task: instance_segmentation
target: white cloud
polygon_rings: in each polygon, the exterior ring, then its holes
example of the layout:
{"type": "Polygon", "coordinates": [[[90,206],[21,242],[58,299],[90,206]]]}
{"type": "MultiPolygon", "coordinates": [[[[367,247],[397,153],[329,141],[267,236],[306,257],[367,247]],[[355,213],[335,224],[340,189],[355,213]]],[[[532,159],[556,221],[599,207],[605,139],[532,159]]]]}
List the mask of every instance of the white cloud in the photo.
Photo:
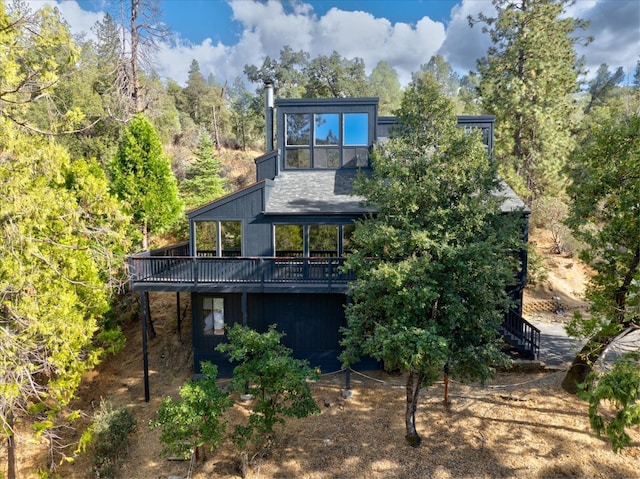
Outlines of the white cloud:
{"type": "Polygon", "coordinates": [[[572,13],[577,17],[587,20],[589,24],[583,35],[593,37],[593,42],[586,46],[580,46],[576,48],[579,55],[584,55],[586,60],[586,67],[592,75],[602,63],[607,63],[613,72],[619,66],[624,67],[629,79],[633,74],[636,63],[640,58],[640,1],[634,0],[625,1],[613,0],[591,1],[577,2],[572,13]]]}
{"type": "Polygon", "coordinates": [[[57,2],[54,0],[26,0],[27,5],[34,11],[39,9],[46,5],[57,7],[63,17],[69,25],[71,33],[75,35],[81,34],[85,34],[85,38],[89,39],[96,38],[91,30],[95,23],[102,20],[104,16],[104,12],[92,12],[83,9],[77,0],[64,0],[57,2]]]}
{"type": "Polygon", "coordinates": [[[489,1],[466,0],[452,9],[451,18],[446,33],[446,38],[442,47],[438,52],[451,64],[454,69],[463,74],[477,70],[476,65],[477,60],[485,56],[491,43],[489,35],[482,32],[482,24],[477,24],[473,28],[469,25],[468,16],[476,18],[480,12],[490,17],[495,15],[495,9],[489,1]]]}
{"type": "MultiPolygon", "coordinates": [[[[229,0],[233,21],[241,26],[242,33],[234,44],[227,45],[207,39],[197,45],[181,39],[162,46],[156,63],[159,74],[184,84],[192,60],[196,59],[204,76],[213,73],[218,82],[231,82],[237,77],[244,78],[243,69],[246,64],[261,65],[267,55],[278,59],[281,48],[288,44],[295,51],[301,50],[309,53],[311,58],[321,55],[330,55],[334,50],[346,58],[361,57],[364,61],[368,73],[383,59],[395,68],[403,85],[409,81],[412,74],[434,54],[439,53],[460,73],[476,70],[476,59],[485,56],[490,42],[488,35],[482,33],[482,24],[471,28],[468,24],[467,16],[475,16],[481,11],[491,17],[494,11],[490,0],[463,0],[453,8],[446,30],[444,25],[425,16],[414,24],[394,23],[362,11],[347,12],[334,7],[321,16],[316,15],[311,4],[296,0],[290,2],[246,0],[229,0]]],[[[595,36],[595,40],[588,47],[577,47],[579,55],[585,55],[588,69],[593,73],[601,63],[606,62],[613,69],[620,65],[631,71],[639,57],[640,45],[640,2],[636,0],[580,0],[572,8],[568,14],[590,20],[589,29],[583,34],[595,36]]],[[[82,31],[89,33],[95,22],[101,19],[103,14],[84,10],[83,3],[76,0],[29,0],[29,4],[35,9],[47,3],[58,7],[75,34],[82,31]]]]}
{"type": "Polygon", "coordinates": [[[232,46],[212,45],[209,41],[198,45],[183,43],[163,48],[159,66],[160,73],[182,83],[187,79],[188,66],[195,57],[199,61],[201,70],[206,77],[209,67],[218,81],[231,81],[237,77],[242,77],[244,65],[249,64],[261,65],[267,55],[278,58],[282,48],[287,45],[296,51],[301,50],[309,53],[311,58],[321,55],[329,55],[334,51],[349,59],[358,57],[363,59],[368,73],[383,59],[395,67],[403,84],[409,81],[412,73],[437,52],[445,39],[445,30],[443,24],[424,17],[413,26],[405,23],[394,24],[383,18],[376,18],[369,13],[360,11],[348,12],[333,8],[321,17],[316,16],[311,5],[300,2],[294,3],[292,9],[286,10],[280,2],[270,1],[266,3],[241,0],[230,2],[233,13],[233,19],[242,25],[243,32],[237,43],[232,46]],[[205,53],[210,48],[217,52],[205,62],[205,53]]]}

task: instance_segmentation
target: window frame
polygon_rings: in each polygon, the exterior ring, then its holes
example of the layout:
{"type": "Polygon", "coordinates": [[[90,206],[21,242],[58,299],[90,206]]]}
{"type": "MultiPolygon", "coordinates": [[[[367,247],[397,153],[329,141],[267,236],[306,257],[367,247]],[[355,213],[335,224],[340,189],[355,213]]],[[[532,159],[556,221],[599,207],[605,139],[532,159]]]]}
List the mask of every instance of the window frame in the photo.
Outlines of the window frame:
{"type": "Polygon", "coordinates": [[[284,171],[309,170],[334,170],[344,168],[354,169],[370,167],[369,155],[370,149],[376,138],[378,98],[324,98],[322,99],[309,99],[303,102],[299,99],[276,99],[277,123],[277,141],[280,153],[279,168],[284,171]],[[315,122],[327,114],[327,118],[338,144],[327,144],[320,139],[327,137],[327,131],[315,122]],[[290,119],[294,115],[308,115],[306,121],[295,121],[290,119]],[[303,145],[298,139],[292,141],[293,137],[306,137],[303,145]],[[361,132],[353,140],[353,133],[358,131],[358,124],[361,132]],[[339,127],[338,133],[333,131],[336,123],[339,127]],[[296,125],[300,126],[302,134],[296,129],[296,125]],[[306,128],[307,124],[310,130],[307,135],[306,128]],[[357,128],[349,128],[349,123],[357,128]],[[337,114],[337,120],[331,117],[337,114]],[[345,122],[347,127],[345,132],[345,122]]]}
{"type": "Polygon", "coordinates": [[[336,257],[344,257],[346,253],[345,248],[349,241],[345,236],[349,230],[351,235],[355,229],[355,223],[334,223],[330,222],[304,223],[284,222],[272,223],[273,250],[273,257],[290,257],[288,256],[278,256],[278,247],[276,230],[278,226],[290,226],[302,228],[302,257],[306,258],[311,257],[311,227],[336,227],[336,257]]]}
{"type": "Polygon", "coordinates": [[[216,295],[204,295],[201,299],[202,323],[202,335],[208,337],[226,337],[226,328],[227,322],[225,316],[225,310],[226,302],[224,296],[216,295]],[[218,312],[221,311],[221,318],[216,316],[216,312],[218,312]],[[207,307],[207,301],[211,301],[210,307],[207,307]],[[208,320],[210,316],[210,322],[208,320]]]}
{"type": "Polygon", "coordinates": [[[284,157],[284,169],[289,170],[302,170],[306,169],[317,170],[329,170],[343,168],[369,167],[368,153],[372,140],[370,130],[371,116],[369,112],[363,111],[354,111],[352,112],[298,112],[284,113],[284,123],[286,123],[284,157]],[[300,116],[307,115],[309,119],[308,123],[309,127],[308,144],[296,142],[289,143],[289,131],[289,118],[294,115],[300,116]],[[324,144],[318,142],[318,118],[324,116],[337,116],[338,131],[336,143],[324,144]],[[347,142],[348,135],[345,131],[347,117],[354,117],[358,115],[366,115],[366,143],[354,142],[347,142]],[[346,158],[352,150],[355,154],[355,164],[351,165],[352,160],[347,161],[346,158]],[[358,161],[358,156],[366,153],[367,157],[366,164],[358,161]],[[289,152],[296,154],[295,161],[289,161],[289,152]],[[337,152],[337,157],[331,161],[330,154],[337,152]],[[321,152],[326,154],[325,161],[321,163],[321,152]],[[300,160],[304,154],[303,161],[300,160]]]}
{"type": "Polygon", "coordinates": [[[233,257],[242,257],[244,252],[244,223],[242,220],[232,219],[206,219],[202,220],[193,220],[193,236],[194,256],[233,257]],[[225,223],[235,223],[239,224],[240,244],[240,248],[238,254],[224,254],[225,251],[236,251],[234,250],[224,248],[224,241],[222,235],[222,225],[225,223]],[[199,242],[198,225],[201,223],[209,223],[214,225],[215,231],[215,245],[214,249],[206,249],[203,251],[210,251],[214,254],[209,254],[201,255],[199,251],[203,250],[198,246],[199,242]]]}

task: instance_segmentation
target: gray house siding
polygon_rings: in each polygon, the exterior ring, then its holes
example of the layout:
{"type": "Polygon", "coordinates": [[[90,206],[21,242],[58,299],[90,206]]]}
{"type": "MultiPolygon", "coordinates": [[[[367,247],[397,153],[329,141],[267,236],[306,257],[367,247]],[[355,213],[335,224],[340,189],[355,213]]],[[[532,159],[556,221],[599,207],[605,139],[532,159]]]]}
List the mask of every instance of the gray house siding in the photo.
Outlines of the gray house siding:
{"type": "MultiPolygon", "coordinates": [[[[339,370],[341,366],[339,358],[340,352],[341,328],[346,326],[345,311],[346,296],[342,294],[307,294],[303,293],[267,294],[220,294],[212,293],[192,293],[193,315],[193,326],[194,370],[197,375],[201,372],[200,363],[206,360],[218,365],[220,376],[230,377],[233,366],[226,356],[216,351],[215,347],[228,339],[226,335],[203,334],[205,326],[203,315],[202,300],[207,297],[223,297],[224,304],[225,327],[231,327],[235,324],[244,324],[259,332],[265,331],[274,323],[277,330],[284,333],[283,344],[293,350],[293,357],[309,361],[310,366],[320,368],[323,373],[339,370]]],[[[376,363],[370,360],[360,366],[376,367],[376,363]]]]}
{"type": "MultiPolygon", "coordinates": [[[[348,300],[348,282],[354,278],[340,269],[348,249],[348,225],[376,211],[353,194],[353,183],[358,174],[368,174],[371,170],[367,158],[372,145],[389,137],[398,119],[391,117],[378,117],[378,98],[340,98],[336,99],[281,99],[276,101],[276,145],[267,142],[268,151],[256,160],[256,183],[187,213],[190,231],[188,249],[182,244],[160,251],[143,253],[129,259],[133,291],[190,291],[192,304],[194,372],[199,375],[201,360],[218,364],[220,376],[231,376],[233,365],[214,348],[227,339],[226,331],[235,324],[243,324],[263,333],[272,323],[285,334],[283,341],[297,357],[326,372],[339,370],[341,329],[346,326],[345,305],[348,300]],[[302,249],[296,239],[290,251],[287,240],[280,236],[279,257],[275,258],[275,238],[278,225],[293,225],[300,228],[282,228],[282,232],[301,231],[302,249]],[[313,228],[320,225],[335,225],[337,246],[321,247],[319,232],[331,234],[332,228],[313,228]],[[225,328],[211,327],[222,308],[225,328]],[[341,132],[336,138],[329,134],[335,128],[336,120],[341,132]],[[367,126],[360,123],[366,112],[367,126]],[[207,321],[202,305],[207,302],[207,321]],[[323,132],[322,124],[332,127],[323,132]]],[[[481,129],[489,154],[493,147],[494,116],[458,117],[459,126],[469,130],[481,129]]],[[[524,216],[523,239],[526,244],[528,209],[507,184],[495,194],[503,197],[502,212],[524,216]]],[[[514,302],[514,313],[521,314],[522,290],[526,282],[527,255],[525,249],[519,254],[523,264],[517,283],[508,291],[514,302]]],[[[381,366],[369,358],[352,367],[359,369],[371,369],[381,366]]],[[[534,329],[514,323],[520,338],[534,329]]],[[[273,123],[273,108],[267,107],[267,123],[273,123]]]]}

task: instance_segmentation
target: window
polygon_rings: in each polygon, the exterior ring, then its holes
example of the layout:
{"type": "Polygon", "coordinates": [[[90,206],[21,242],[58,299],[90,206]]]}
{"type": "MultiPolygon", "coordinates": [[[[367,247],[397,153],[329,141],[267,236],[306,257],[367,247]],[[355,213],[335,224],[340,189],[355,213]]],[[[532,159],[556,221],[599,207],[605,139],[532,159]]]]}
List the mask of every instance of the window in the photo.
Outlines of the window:
{"type": "Polygon", "coordinates": [[[216,256],[217,246],[217,226],[216,222],[210,221],[199,221],[195,223],[195,245],[198,256],[216,256]]]}
{"type": "Polygon", "coordinates": [[[303,233],[303,229],[302,225],[275,225],[275,256],[280,257],[302,257],[304,254],[303,233]]]}
{"type": "Polygon", "coordinates": [[[285,167],[289,169],[336,169],[342,167],[368,167],[368,148],[370,143],[369,132],[369,113],[292,113],[285,115],[286,132],[285,167]]]}
{"type": "Polygon", "coordinates": [[[286,146],[287,144],[286,165],[289,168],[311,168],[310,144],[311,134],[310,120],[311,114],[290,114],[286,116],[286,146]]]}
{"type": "Polygon", "coordinates": [[[242,223],[239,221],[197,221],[195,224],[195,247],[197,256],[211,256],[234,257],[242,256],[242,223]]]}
{"type": "Polygon", "coordinates": [[[357,113],[353,114],[344,114],[344,165],[348,167],[366,167],[368,164],[368,115],[365,113],[357,113]]]}
{"type": "Polygon", "coordinates": [[[355,228],[353,224],[346,225],[324,224],[306,225],[284,224],[274,225],[275,249],[275,256],[280,257],[340,257],[349,250],[350,239],[355,228]]]}
{"type": "Polygon", "coordinates": [[[203,303],[203,334],[210,335],[221,336],[225,334],[224,327],[225,327],[224,306],[224,298],[220,297],[205,297],[202,299],[203,303]]]}
{"type": "Polygon", "coordinates": [[[241,230],[241,222],[237,221],[221,221],[220,224],[221,233],[220,240],[220,256],[227,257],[237,257],[241,256],[242,237],[241,230]]]}
{"type": "Polygon", "coordinates": [[[309,225],[309,257],[334,257],[338,256],[338,241],[339,227],[336,225],[309,225]]]}
{"type": "Polygon", "coordinates": [[[339,114],[314,114],[315,128],[313,162],[314,168],[340,168],[340,152],[339,148],[340,142],[339,131],[340,133],[339,118],[339,114]]]}

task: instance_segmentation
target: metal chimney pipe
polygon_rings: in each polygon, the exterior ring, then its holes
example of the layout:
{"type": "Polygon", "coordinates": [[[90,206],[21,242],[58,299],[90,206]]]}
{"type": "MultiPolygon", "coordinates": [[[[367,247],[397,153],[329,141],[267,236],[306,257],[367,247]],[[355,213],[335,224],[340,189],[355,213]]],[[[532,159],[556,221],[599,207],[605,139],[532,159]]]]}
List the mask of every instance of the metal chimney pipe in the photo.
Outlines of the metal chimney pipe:
{"type": "Polygon", "coordinates": [[[273,83],[270,81],[264,81],[265,95],[265,123],[266,145],[266,152],[271,152],[274,148],[274,94],[273,83]]]}

